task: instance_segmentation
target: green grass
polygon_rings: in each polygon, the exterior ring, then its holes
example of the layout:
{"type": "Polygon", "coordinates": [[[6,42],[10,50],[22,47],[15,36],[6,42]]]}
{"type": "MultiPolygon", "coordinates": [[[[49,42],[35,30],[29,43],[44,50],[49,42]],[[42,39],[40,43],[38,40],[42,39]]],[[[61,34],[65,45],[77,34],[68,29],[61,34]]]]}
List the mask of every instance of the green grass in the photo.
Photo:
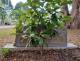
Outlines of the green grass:
{"type": "Polygon", "coordinates": [[[14,35],[15,35],[15,29],[0,29],[0,37],[3,36],[14,35]]]}

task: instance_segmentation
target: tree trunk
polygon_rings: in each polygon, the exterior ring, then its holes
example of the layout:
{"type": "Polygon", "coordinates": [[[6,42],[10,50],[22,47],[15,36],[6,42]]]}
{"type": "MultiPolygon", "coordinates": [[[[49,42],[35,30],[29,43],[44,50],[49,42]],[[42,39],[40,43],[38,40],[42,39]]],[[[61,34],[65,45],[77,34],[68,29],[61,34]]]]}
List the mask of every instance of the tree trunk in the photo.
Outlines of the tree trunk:
{"type": "Polygon", "coordinates": [[[66,4],[64,5],[61,6],[61,7],[63,15],[67,16],[68,15],[69,15],[68,5],[66,4]]]}
{"type": "MultiPolygon", "coordinates": [[[[62,5],[61,8],[63,15],[64,16],[69,16],[70,14],[69,15],[68,5],[66,4],[64,5],[62,5]]],[[[71,28],[70,27],[69,23],[65,23],[65,25],[67,28],[71,28]]]]}
{"type": "Polygon", "coordinates": [[[80,16],[79,12],[80,4],[80,0],[72,0],[72,11],[71,18],[72,16],[72,21],[70,25],[72,29],[80,29],[80,19],[79,21],[80,17],[78,16],[80,16]]]}
{"type": "Polygon", "coordinates": [[[1,19],[1,25],[4,25],[4,19],[1,19]]]}

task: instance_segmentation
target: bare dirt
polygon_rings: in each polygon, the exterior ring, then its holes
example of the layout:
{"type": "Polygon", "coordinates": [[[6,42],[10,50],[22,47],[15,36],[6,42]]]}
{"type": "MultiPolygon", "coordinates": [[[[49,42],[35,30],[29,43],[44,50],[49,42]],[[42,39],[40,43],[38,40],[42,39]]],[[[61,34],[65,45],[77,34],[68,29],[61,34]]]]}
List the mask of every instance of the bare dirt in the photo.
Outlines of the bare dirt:
{"type": "Polygon", "coordinates": [[[17,50],[13,52],[6,57],[0,57],[0,61],[80,61],[80,49],[79,48],[75,49],[67,49],[57,50],[53,49],[47,50],[43,50],[43,54],[42,56],[39,50],[24,50],[20,51],[22,50],[17,51],[17,50]]]}
{"type": "Polygon", "coordinates": [[[7,36],[0,37],[0,47],[1,47],[7,44],[8,43],[14,43],[15,41],[15,36],[9,35],[7,36]]]}

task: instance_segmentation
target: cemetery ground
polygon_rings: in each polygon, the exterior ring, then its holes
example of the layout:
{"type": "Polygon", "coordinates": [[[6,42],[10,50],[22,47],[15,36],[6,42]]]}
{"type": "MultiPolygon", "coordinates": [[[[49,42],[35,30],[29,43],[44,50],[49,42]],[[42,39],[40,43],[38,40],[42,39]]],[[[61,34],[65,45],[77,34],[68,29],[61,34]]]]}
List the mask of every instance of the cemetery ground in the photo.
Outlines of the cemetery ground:
{"type": "MultiPolygon", "coordinates": [[[[4,49],[2,54],[1,54],[0,55],[0,61],[80,61],[80,48],[65,49],[51,49],[45,50],[47,49],[43,50],[43,54],[41,55],[40,51],[42,50],[37,50],[31,49],[33,50],[27,49],[20,50],[22,49],[18,50],[20,49],[11,49],[10,51],[3,48],[4,49]]],[[[15,41],[15,31],[17,31],[13,28],[4,28],[6,29],[2,28],[4,29],[0,29],[0,47],[2,47],[7,44],[10,43],[14,43],[15,41]]],[[[67,34],[68,42],[73,43],[78,46],[80,46],[80,30],[67,30],[67,34]]],[[[1,52],[0,50],[0,54],[1,52]]]]}
{"type": "MultiPolygon", "coordinates": [[[[42,50],[43,55],[42,53],[42,56],[40,52],[41,50],[42,49],[35,49],[37,50],[32,49],[28,49],[24,50],[26,49],[23,50],[19,49],[21,50],[17,49],[12,49],[11,52],[9,50],[8,53],[3,53],[3,55],[0,55],[0,61],[80,61],[80,49],[78,48],[74,48],[72,49],[48,49],[42,50]]],[[[5,52],[8,50],[5,51],[5,48],[3,52],[5,52]]]]}
{"type": "Polygon", "coordinates": [[[6,29],[2,28],[0,30],[0,47],[1,47],[7,44],[8,43],[14,43],[15,39],[15,29],[13,28],[4,28],[6,29]]]}

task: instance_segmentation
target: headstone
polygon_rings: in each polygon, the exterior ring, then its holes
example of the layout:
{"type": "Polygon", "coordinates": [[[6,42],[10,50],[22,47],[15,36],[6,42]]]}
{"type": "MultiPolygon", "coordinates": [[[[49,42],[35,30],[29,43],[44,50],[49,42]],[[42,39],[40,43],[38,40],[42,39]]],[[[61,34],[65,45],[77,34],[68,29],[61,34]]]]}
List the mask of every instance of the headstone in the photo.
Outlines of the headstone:
{"type": "Polygon", "coordinates": [[[56,29],[56,30],[58,34],[51,39],[48,39],[47,41],[48,47],[67,47],[67,32],[66,28],[62,29],[56,29]]]}
{"type": "MultiPolygon", "coordinates": [[[[47,41],[48,47],[66,47],[67,45],[67,32],[66,28],[62,29],[56,29],[56,30],[58,34],[55,36],[51,38],[53,39],[48,38],[50,39],[46,39],[47,41]]],[[[17,47],[26,47],[27,42],[26,38],[24,42],[24,40],[22,40],[22,35],[25,35],[25,31],[26,27],[22,27],[25,28],[23,30],[23,34],[19,34],[16,36],[16,40],[15,45],[17,47]]]]}
{"type": "Polygon", "coordinates": [[[24,32],[20,33],[16,32],[18,31],[15,32],[19,34],[16,34],[16,37],[14,46],[19,47],[26,47],[27,41],[25,38],[26,32],[27,27],[26,24],[23,23],[23,26],[22,31],[24,32]]]}

